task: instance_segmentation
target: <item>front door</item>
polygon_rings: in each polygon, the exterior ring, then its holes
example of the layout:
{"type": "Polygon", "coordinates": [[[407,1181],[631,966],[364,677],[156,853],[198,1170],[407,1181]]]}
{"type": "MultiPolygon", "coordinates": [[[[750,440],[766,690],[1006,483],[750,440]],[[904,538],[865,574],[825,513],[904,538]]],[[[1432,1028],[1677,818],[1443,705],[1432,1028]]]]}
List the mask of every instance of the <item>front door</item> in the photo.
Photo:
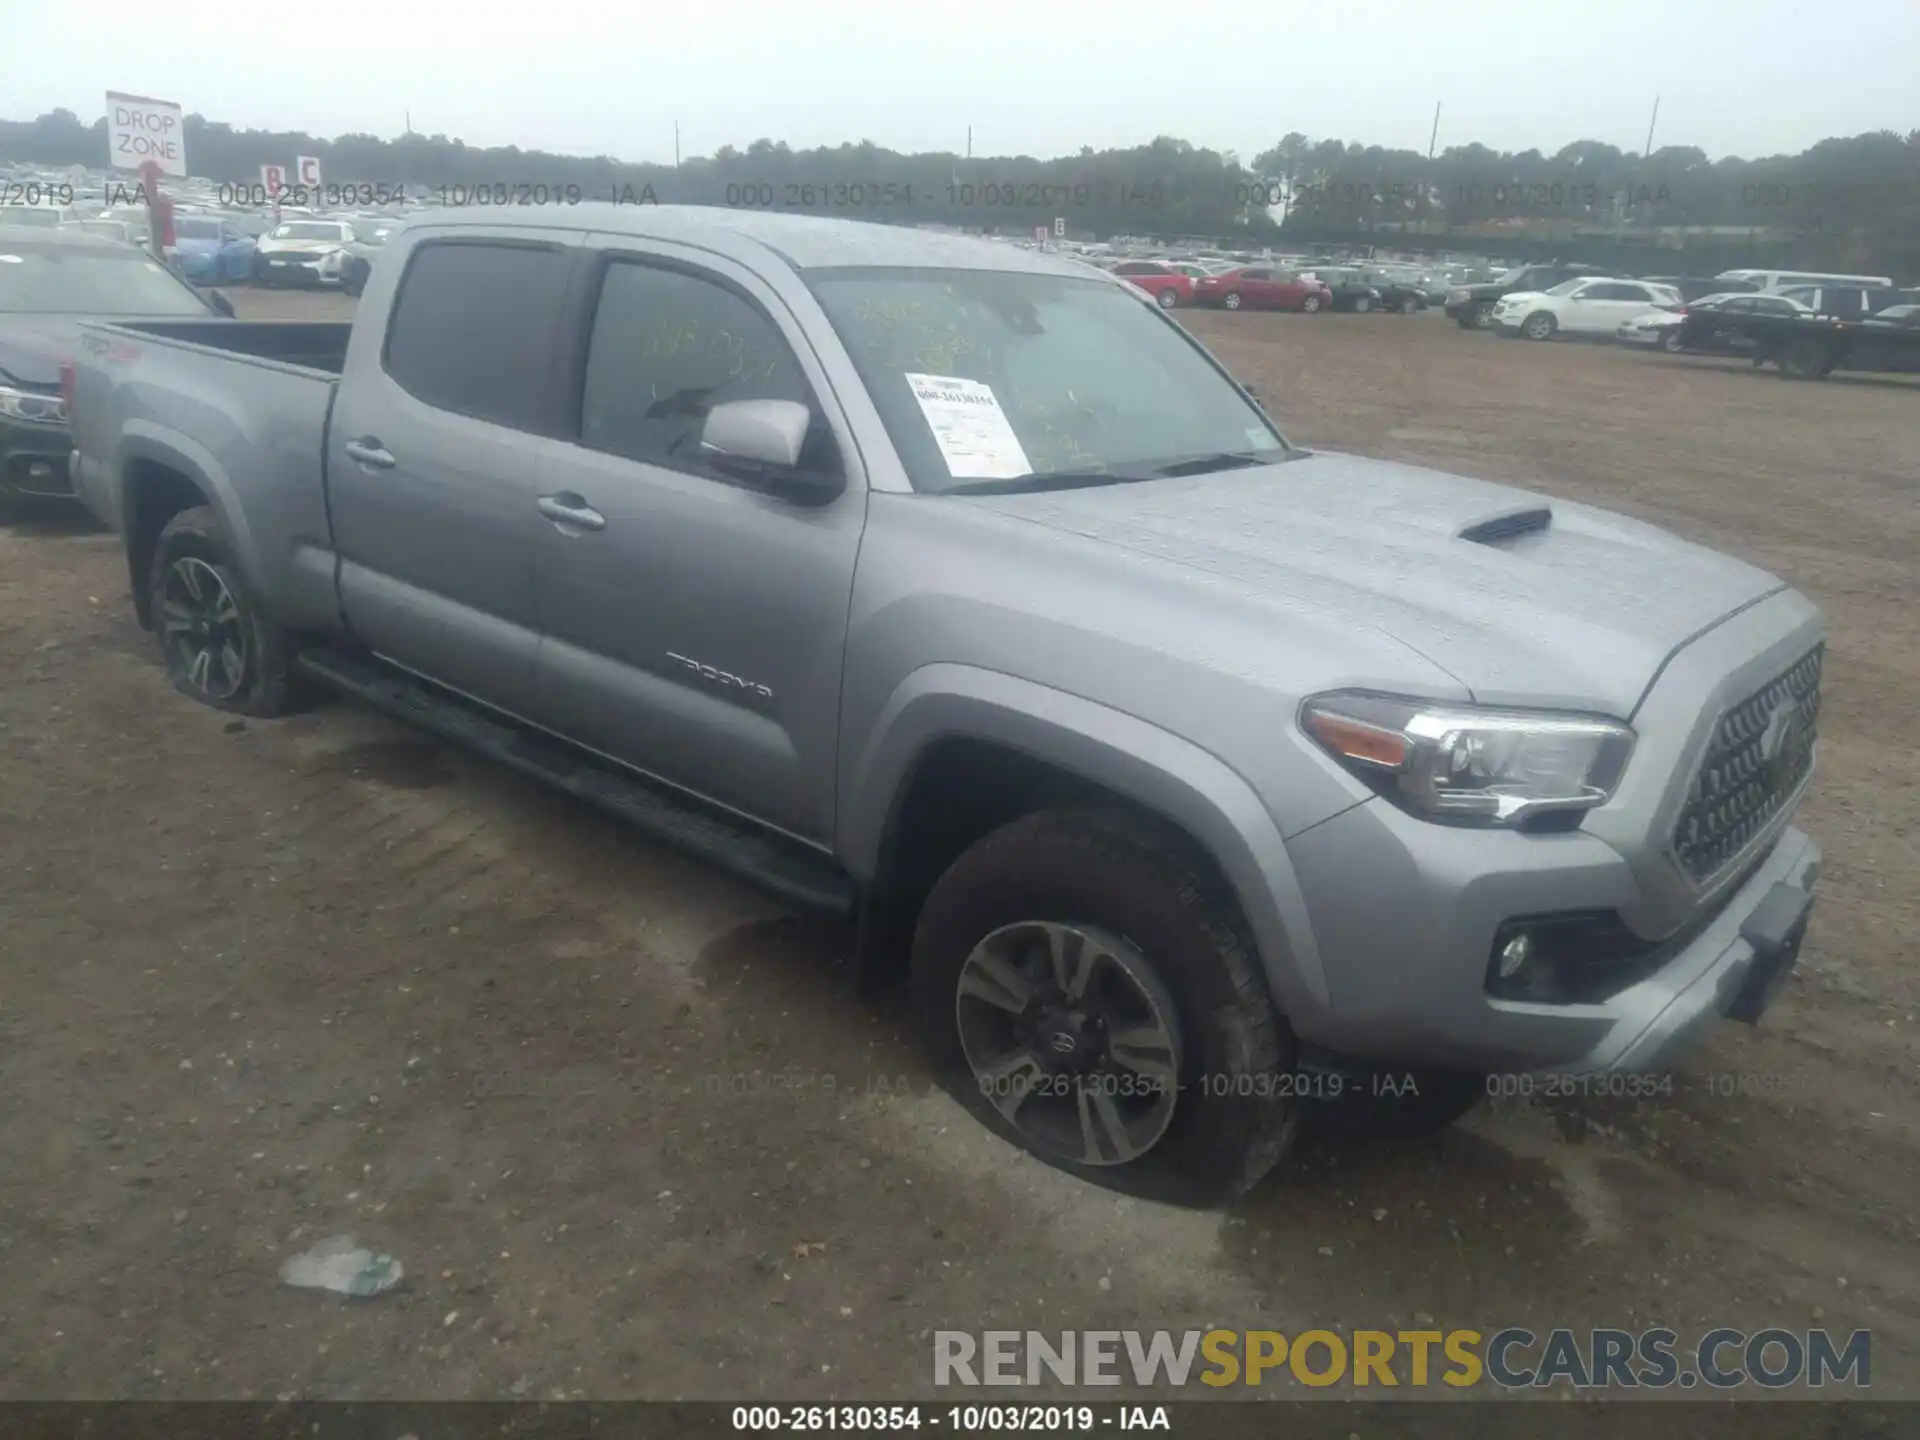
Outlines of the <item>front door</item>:
{"type": "Polygon", "coordinates": [[[578,440],[545,475],[544,491],[568,509],[546,526],[540,550],[543,636],[539,664],[543,723],[640,770],[823,846],[831,842],[841,675],[855,560],[865,518],[866,493],[824,374],[782,300],[751,272],[704,252],[610,236],[593,236],[595,276],[582,272],[587,348],[578,387],[578,440]],[[808,404],[816,418],[802,464],[846,473],[846,489],[823,505],[739,483],[705,465],[700,452],[701,425],[714,404],[746,399],[786,399],[808,404]]]}

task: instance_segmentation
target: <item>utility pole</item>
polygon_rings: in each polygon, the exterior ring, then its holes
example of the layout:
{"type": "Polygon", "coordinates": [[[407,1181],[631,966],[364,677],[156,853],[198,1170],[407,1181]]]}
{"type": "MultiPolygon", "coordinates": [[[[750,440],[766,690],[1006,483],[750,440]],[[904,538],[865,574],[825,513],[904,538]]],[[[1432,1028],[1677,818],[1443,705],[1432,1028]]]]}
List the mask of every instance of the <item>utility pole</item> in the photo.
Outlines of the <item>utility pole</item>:
{"type": "Polygon", "coordinates": [[[1437,143],[1437,135],[1441,112],[1441,102],[1436,102],[1436,108],[1430,138],[1428,160],[1433,160],[1437,143]]]}
{"type": "Polygon", "coordinates": [[[413,133],[410,116],[410,109],[405,110],[405,128],[408,135],[413,133]]]}
{"type": "Polygon", "coordinates": [[[681,165],[681,158],[680,125],[676,118],[674,125],[674,152],[675,158],[674,163],[676,170],[681,165]]]}
{"type": "Polygon", "coordinates": [[[1657,121],[1660,97],[1656,95],[1651,116],[1647,135],[1646,146],[1643,158],[1650,158],[1651,149],[1655,125],[1657,121]]]}
{"type": "Polygon", "coordinates": [[[969,160],[972,158],[973,142],[973,128],[970,124],[967,128],[967,135],[966,156],[969,160]]]}

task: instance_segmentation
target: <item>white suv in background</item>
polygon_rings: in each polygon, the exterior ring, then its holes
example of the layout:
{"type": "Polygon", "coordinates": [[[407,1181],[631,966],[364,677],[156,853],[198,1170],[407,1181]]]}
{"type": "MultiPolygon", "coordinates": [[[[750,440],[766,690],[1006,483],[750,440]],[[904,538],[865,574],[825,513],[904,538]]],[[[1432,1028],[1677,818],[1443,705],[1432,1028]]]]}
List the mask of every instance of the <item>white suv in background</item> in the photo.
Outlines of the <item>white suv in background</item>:
{"type": "Polygon", "coordinates": [[[1544,292],[1518,292],[1502,298],[1493,310],[1492,328],[1505,335],[1519,334],[1533,340],[1547,340],[1560,333],[1614,335],[1623,323],[1653,310],[1677,310],[1683,303],[1677,289],[1663,284],[1607,277],[1579,277],[1565,281],[1544,292]]]}

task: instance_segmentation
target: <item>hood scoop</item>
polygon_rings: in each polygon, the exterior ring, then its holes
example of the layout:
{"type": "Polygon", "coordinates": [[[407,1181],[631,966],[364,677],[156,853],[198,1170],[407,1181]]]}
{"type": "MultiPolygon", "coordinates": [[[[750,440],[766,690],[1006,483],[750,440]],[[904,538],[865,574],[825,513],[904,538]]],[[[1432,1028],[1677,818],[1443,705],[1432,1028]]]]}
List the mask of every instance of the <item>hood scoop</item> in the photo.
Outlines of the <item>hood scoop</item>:
{"type": "Polygon", "coordinates": [[[1497,547],[1525,536],[1543,533],[1549,529],[1553,518],[1551,509],[1541,504],[1515,509],[1474,522],[1456,532],[1456,538],[1478,544],[1497,547]]]}

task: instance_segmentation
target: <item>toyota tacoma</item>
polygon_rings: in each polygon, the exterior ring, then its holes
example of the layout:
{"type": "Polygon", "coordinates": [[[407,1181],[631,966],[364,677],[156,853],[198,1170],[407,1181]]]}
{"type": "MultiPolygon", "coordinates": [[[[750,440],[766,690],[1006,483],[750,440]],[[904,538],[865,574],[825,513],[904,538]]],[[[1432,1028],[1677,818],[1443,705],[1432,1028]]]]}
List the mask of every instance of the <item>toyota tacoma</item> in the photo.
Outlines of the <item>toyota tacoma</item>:
{"type": "Polygon", "coordinates": [[[180,692],[224,711],[275,717],[317,680],[495,756],[806,906],[849,917],[856,973],[908,982],[932,1058],[963,1104],[1007,1139],[1088,1180],[1181,1203],[1217,1204],[1251,1186],[1305,1127],[1393,1133],[1446,1123],[1501,1073],[1658,1071],[1718,1017],[1754,1021],[1797,960],[1821,853],[1790,821],[1812,777],[1825,629],[1817,608],[1774,576],[1627,518],[1467,477],[1299,447],[1195,339],[1128,284],[1017,246],[847,221],[691,207],[584,207],[536,215],[430,214],[392,239],[351,325],[186,321],[89,325],[69,379],[79,493],[124,539],[133,600],[180,692]]]}

